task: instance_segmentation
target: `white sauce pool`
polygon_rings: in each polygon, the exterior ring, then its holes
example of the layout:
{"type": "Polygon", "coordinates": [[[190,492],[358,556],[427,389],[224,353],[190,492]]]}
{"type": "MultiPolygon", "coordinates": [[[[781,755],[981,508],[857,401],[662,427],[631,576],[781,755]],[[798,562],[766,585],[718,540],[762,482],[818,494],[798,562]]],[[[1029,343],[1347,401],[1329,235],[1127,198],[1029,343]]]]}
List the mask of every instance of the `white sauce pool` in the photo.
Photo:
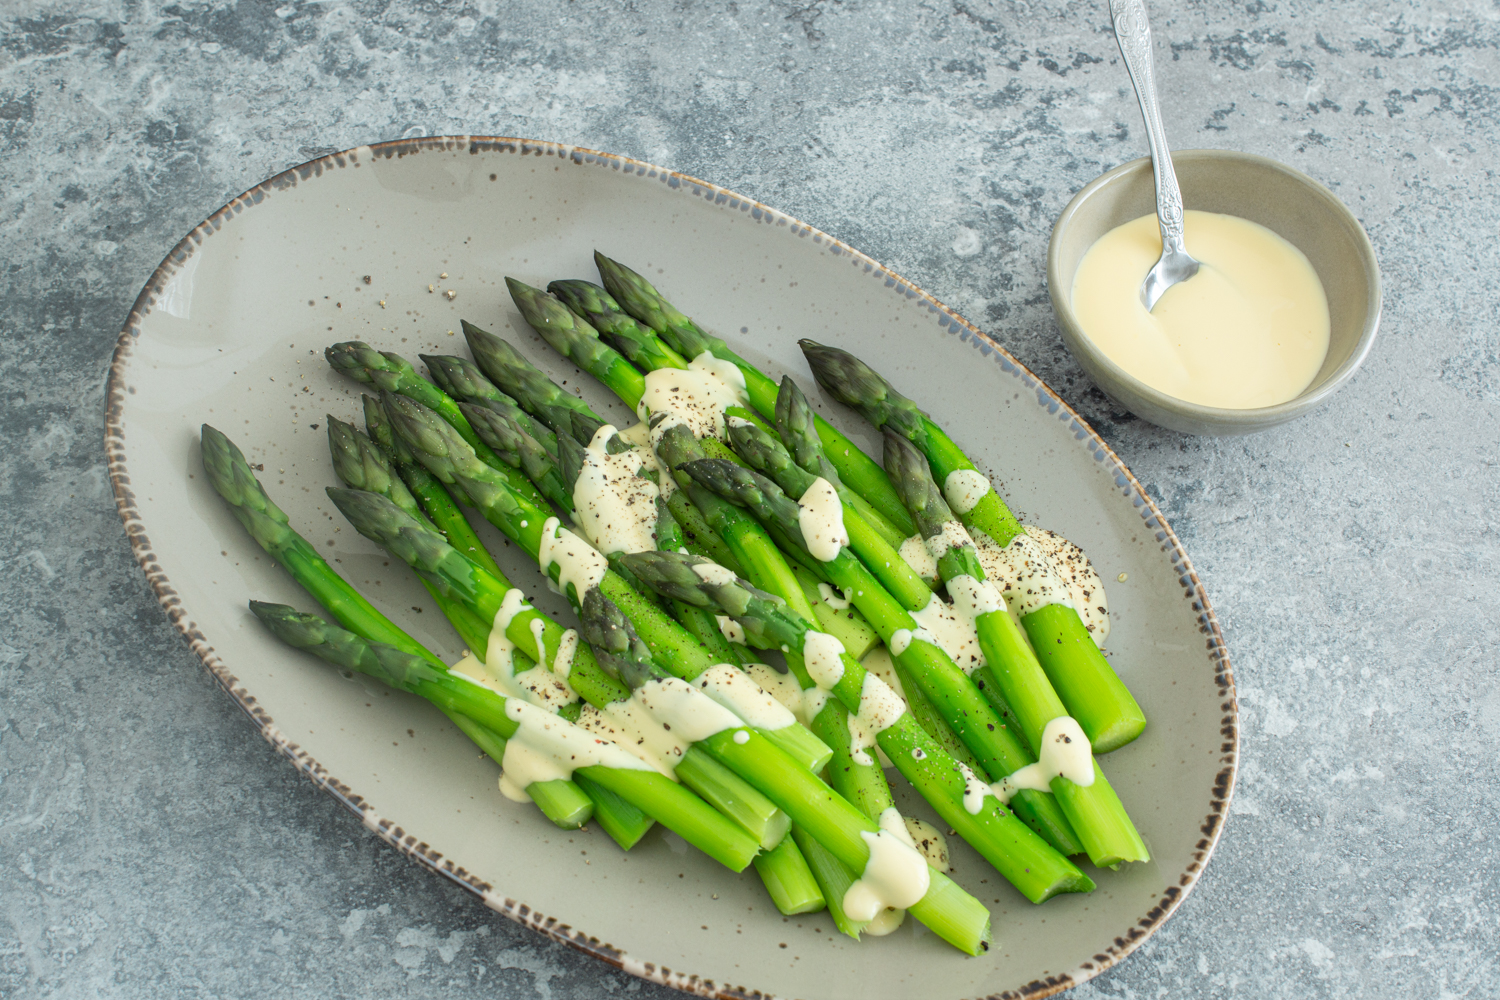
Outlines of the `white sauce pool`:
{"type": "MultiPolygon", "coordinates": [[[[910,614],[920,627],[911,635],[913,639],[923,639],[944,650],[967,675],[986,663],[979,644],[973,616],[969,608],[957,602],[953,605],[946,604],[935,595],[931,595],[925,607],[910,614]]],[[[972,580],[972,577],[960,577],[955,580],[972,580]]]]}
{"type": "Polygon", "coordinates": [[[819,596],[828,607],[837,610],[843,610],[850,607],[851,601],[843,596],[841,592],[828,583],[820,581],[817,585],[819,596]]]}
{"type": "Polygon", "coordinates": [[[959,521],[947,521],[941,527],[941,532],[925,540],[925,545],[934,564],[945,555],[951,549],[961,547],[969,543],[970,539],[968,532],[959,521]]]}
{"type": "Polygon", "coordinates": [[[779,730],[796,723],[795,716],[771,693],[764,689],[749,675],[738,667],[730,664],[718,664],[701,673],[692,683],[718,704],[731,711],[746,724],[756,729],[767,731],[779,730]]]}
{"type": "Polygon", "coordinates": [[[1042,528],[1027,525],[1024,536],[1017,536],[1009,546],[1001,546],[982,531],[973,531],[973,539],[980,562],[990,582],[1001,590],[1012,613],[1016,618],[1048,603],[1065,603],[1074,608],[1097,645],[1102,648],[1109,634],[1110,624],[1107,598],[1101,579],[1081,549],[1061,536],[1042,528]],[[1019,578],[1021,570],[1031,571],[1033,567],[1037,570],[1036,580],[1027,582],[1025,586],[1037,585],[1038,593],[1029,601],[1023,600],[1019,578]],[[1041,594],[1061,596],[1062,600],[1040,600],[1041,594]]]}
{"type": "Polygon", "coordinates": [[[903,541],[899,549],[899,554],[909,567],[924,579],[929,580],[935,579],[938,575],[937,565],[925,541],[920,534],[914,534],[903,541]]]}
{"type": "Polygon", "coordinates": [[[676,781],[675,768],[687,750],[687,744],[666,729],[633,697],[607,704],[602,710],[590,705],[583,706],[578,722],[579,726],[615,743],[658,772],[676,781]]]}
{"type": "Polygon", "coordinates": [[[728,642],[745,644],[745,633],[742,625],[727,616],[721,615],[715,615],[720,633],[728,642]]]}
{"type": "Polygon", "coordinates": [[[854,761],[864,766],[870,766],[875,763],[867,751],[876,745],[878,735],[899,720],[906,710],[905,702],[875,673],[867,671],[863,682],[858,713],[850,714],[848,718],[848,728],[851,740],[851,756],[854,761]]]}
{"type": "Polygon", "coordinates": [[[958,469],[948,475],[944,484],[943,491],[948,504],[955,514],[961,516],[970,512],[991,489],[990,481],[981,473],[972,469],[958,469]]]}
{"type": "Polygon", "coordinates": [[[538,563],[544,574],[548,574],[554,564],[560,569],[557,585],[565,594],[569,584],[573,585],[580,604],[588,591],[600,583],[608,571],[608,560],[581,537],[562,527],[559,517],[549,517],[544,524],[538,555],[538,563]]]}
{"type": "Polygon", "coordinates": [[[901,816],[894,808],[888,808],[879,817],[879,831],[860,833],[870,850],[870,856],[860,877],[847,889],[842,903],[844,911],[853,921],[871,921],[884,909],[907,909],[922,899],[930,884],[930,870],[925,859],[917,850],[901,816]]]}
{"type": "Polygon", "coordinates": [[[605,445],[617,434],[613,426],[606,424],[597,431],[585,453],[585,461],[572,490],[577,524],[599,552],[605,555],[655,550],[657,521],[656,501],[660,491],[655,483],[640,474],[648,452],[638,447],[610,455],[605,445]]]}
{"type": "Polygon", "coordinates": [[[828,691],[835,687],[842,678],[845,670],[842,660],[845,650],[840,641],[830,634],[810,630],[805,634],[802,652],[808,674],[820,690],[828,691]]]}
{"type": "Polygon", "coordinates": [[[860,662],[867,672],[874,674],[884,681],[903,701],[907,700],[898,674],[896,673],[889,649],[883,645],[875,645],[860,662]]]}
{"type": "MultiPolygon", "coordinates": [[[[532,610],[519,588],[511,588],[504,596],[491,628],[483,663],[472,653],[466,654],[452,669],[509,698],[519,699],[553,713],[578,701],[579,697],[566,681],[566,671],[559,677],[546,668],[543,661],[519,673],[515,671],[514,655],[517,648],[505,632],[519,613],[532,610]]],[[[529,624],[540,654],[546,656],[539,637],[544,622],[539,616],[529,624]]],[[[564,633],[564,645],[569,634],[573,635],[576,648],[576,633],[564,633]]]]}
{"type": "Polygon", "coordinates": [[[822,562],[831,562],[850,541],[843,517],[843,506],[835,488],[825,478],[817,477],[799,500],[799,525],[804,544],[813,557],[822,562]]]}
{"type": "Polygon", "coordinates": [[[1017,791],[1024,789],[1049,791],[1052,778],[1063,777],[1082,787],[1088,787],[1094,783],[1094,764],[1090,744],[1080,725],[1070,716],[1061,716],[1052,720],[1045,726],[1041,741],[1041,751],[1038,762],[1023,767],[996,784],[992,789],[1002,803],[1008,803],[1017,791]]]}
{"type": "Polygon", "coordinates": [[[945,835],[929,822],[913,817],[904,817],[904,822],[915,847],[923,856],[930,867],[945,874],[951,871],[951,860],[945,835]]]}
{"type": "Polygon", "coordinates": [[[987,553],[975,542],[987,577],[1002,593],[1011,612],[1019,618],[1051,604],[1072,605],[1072,591],[1056,570],[1048,553],[1026,532],[1014,537],[1003,549],[990,541],[991,552],[987,553]]]}
{"type": "MultiPolygon", "coordinates": [[[[668,368],[657,369],[645,375],[645,389],[636,411],[642,421],[647,421],[651,414],[664,411],[673,414],[676,422],[686,424],[696,437],[710,436],[723,439],[726,431],[724,411],[728,406],[748,404],[744,376],[734,364],[716,359],[707,350],[691,361],[687,370],[668,368]]],[[[657,432],[664,432],[664,427],[658,427],[657,432]]]]}
{"type": "Polygon", "coordinates": [[[621,748],[545,710],[515,699],[506,701],[506,715],[520,726],[507,742],[502,761],[501,792],[514,801],[528,800],[525,790],[534,782],[569,779],[577,768],[598,765],[624,770],[648,770],[647,765],[621,748]]]}
{"type": "Polygon", "coordinates": [[[678,739],[690,743],[695,743],[725,730],[738,728],[744,725],[741,719],[692,685],[676,677],[655,678],[635,690],[631,697],[644,706],[651,716],[678,739]]]}

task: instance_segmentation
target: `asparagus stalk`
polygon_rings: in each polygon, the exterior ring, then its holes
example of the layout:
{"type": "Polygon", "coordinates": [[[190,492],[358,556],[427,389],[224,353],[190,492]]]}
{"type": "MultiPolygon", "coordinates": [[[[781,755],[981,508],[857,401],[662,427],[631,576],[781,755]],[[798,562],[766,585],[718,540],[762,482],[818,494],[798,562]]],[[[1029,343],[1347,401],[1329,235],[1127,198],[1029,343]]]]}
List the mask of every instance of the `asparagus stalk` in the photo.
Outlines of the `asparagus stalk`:
{"type": "MultiPolygon", "coordinates": [[[[522,471],[544,497],[563,510],[571,512],[574,506],[570,488],[565,484],[563,473],[558,464],[562,448],[554,439],[554,449],[559,457],[548,453],[542,443],[528,433],[523,425],[502,407],[481,403],[458,403],[459,409],[470,422],[480,437],[507,464],[522,471]]],[[[570,437],[567,443],[580,448],[570,437]]]]}
{"type": "MultiPolygon", "coordinates": [[[[596,251],[595,258],[604,286],[626,311],[655,332],[683,357],[695,358],[706,350],[715,357],[735,364],[743,373],[752,407],[768,418],[774,416],[777,384],[752,364],[728,348],[721,339],[711,336],[665,300],[644,277],[596,251]]],[[[816,430],[830,460],[839,473],[843,483],[862,496],[905,537],[913,533],[914,527],[882,469],[850,440],[820,417],[815,417],[816,430]]]]}
{"type": "MultiPolygon", "coordinates": [[[[910,638],[919,627],[904,605],[884,589],[880,581],[848,549],[841,549],[834,559],[821,563],[830,577],[850,598],[891,649],[894,659],[909,671],[914,681],[939,709],[953,732],[968,746],[993,781],[999,781],[1034,761],[1029,751],[975,685],[939,646],[910,638]],[[905,643],[894,641],[898,631],[907,633],[905,643]]],[[[754,471],[720,459],[688,463],[683,469],[701,484],[729,500],[745,505],[762,523],[777,525],[786,536],[800,538],[799,507],[773,482],[754,471]]],[[[1018,815],[1059,850],[1069,854],[1082,850],[1077,838],[1069,835],[1069,823],[1049,795],[1022,791],[1011,801],[1018,815]]]]}
{"type": "Polygon", "coordinates": [[[502,392],[480,370],[472,361],[456,356],[433,356],[423,354],[419,356],[427,366],[433,381],[449,396],[461,403],[482,404],[519,424],[522,430],[542,444],[550,457],[557,459],[555,434],[546,426],[535,420],[518,405],[514,399],[502,392]]]}
{"type": "MultiPolygon", "coordinates": [[[[474,367],[459,358],[422,357],[445,390],[471,401],[458,404],[482,438],[510,465],[518,465],[548,498],[566,510],[572,510],[571,483],[576,480],[582,446],[571,436],[563,435],[561,446],[572,467],[565,484],[550,457],[528,430],[537,430],[558,451],[558,442],[551,431],[538,426],[474,367]]],[[[780,844],[756,857],[756,868],[780,913],[808,913],[823,906],[822,892],[792,838],[783,837],[780,844]]],[[[693,757],[680,770],[696,788],[728,806],[731,815],[737,806],[753,828],[770,838],[775,836],[756,823],[776,814],[772,807],[733,775],[710,760],[693,757]],[[758,801],[764,814],[753,813],[758,801]]],[[[649,827],[648,817],[581,777],[579,785],[595,799],[600,825],[627,848],[638,841],[649,827]]],[[[729,645],[717,631],[717,623],[708,618],[709,633],[696,632],[718,659],[719,647],[729,645]]],[[[675,528],[668,511],[662,509],[658,537],[669,537],[675,528]]],[[[586,415],[573,410],[571,418],[576,436],[592,438],[593,426],[579,432],[579,423],[586,415]]]]}
{"type": "MultiPolygon", "coordinates": [[[[909,610],[916,611],[926,606],[933,594],[926,583],[900,556],[898,551],[850,504],[843,502],[843,524],[849,539],[849,548],[881,582],[883,586],[909,610]]],[[[742,420],[731,420],[728,430],[730,443],[738,455],[752,468],[770,478],[790,497],[802,497],[814,484],[819,477],[796,464],[784,445],[772,435],[753,423],[742,420]]]]}
{"type": "Polygon", "coordinates": [[[664,367],[687,369],[687,360],[662,342],[654,331],[635,320],[599,285],[583,280],[571,279],[551,282],[546,289],[572,311],[590,324],[603,340],[644,372],[664,367]]]}
{"type": "Polygon", "coordinates": [[[783,377],[777,391],[774,417],[776,430],[790,451],[797,465],[816,476],[820,476],[835,485],[842,500],[859,511],[861,517],[891,545],[898,547],[904,542],[906,536],[856,492],[843,485],[838,470],[828,458],[817,428],[817,417],[800,386],[788,375],[783,377]]]}
{"type": "Polygon", "coordinates": [[[734,554],[708,523],[701,512],[693,503],[686,492],[680,489],[673,491],[667,499],[667,504],[683,533],[684,545],[692,552],[733,570],[738,573],[742,571],[734,554]]]}
{"type": "MultiPolygon", "coordinates": [[[[381,494],[417,520],[431,525],[418,502],[394,469],[391,459],[375,442],[351,425],[328,414],[326,418],[330,451],[336,475],[346,487],[381,494]]],[[[482,657],[490,627],[461,603],[451,599],[425,579],[424,585],[469,649],[482,657]]]]}
{"type": "Polygon", "coordinates": [[[489,552],[464,516],[447,488],[416,461],[402,442],[396,439],[379,400],[364,394],[362,400],[368,435],[395,459],[395,468],[428,519],[458,551],[498,578],[503,578],[503,574],[489,552]]]}
{"type": "MultiPolygon", "coordinates": [[[[713,442],[700,442],[685,425],[672,426],[658,438],[657,449],[658,458],[664,468],[672,469],[681,487],[704,516],[711,528],[726,542],[738,563],[745,568],[744,575],[766,590],[778,595],[807,621],[816,620],[816,612],[803,593],[797,579],[764,525],[738,507],[702,486],[686,472],[691,464],[708,459],[704,446],[713,442]]],[[[804,686],[808,683],[804,675],[798,675],[804,686]]]]}
{"type": "Polygon", "coordinates": [[[601,340],[598,331],[551,294],[507,276],[506,281],[513,300],[528,323],[558,352],[601,381],[634,409],[644,392],[646,382],[640,371],[623,356],[601,340]]]}
{"type": "MultiPolygon", "coordinates": [[[[424,531],[404,512],[378,495],[349,490],[329,490],[329,497],[357,530],[409,564],[417,573],[485,619],[497,616],[511,587],[507,580],[484,571],[431,533],[424,531]]],[[[776,845],[785,831],[787,820],[770,800],[696,747],[689,747],[676,768],[677,777],[769,847],[776,845]]],[[[629,678],[635,674],[621,676],[619,660],[600,663],[595,646],[584,644],[577,648],[565,679],[582,699],[599,708],[630,697],[629,678]]],[[[540,649],[561,649],[562,628],[532,608],[523,606],[506,628],[506,637],[534,660],[540,649]],[[534,631],[532,622],[543,623],[534,631]]],[[[550,668],[554,665],[543,656],[541,662],[550,668]]]]}
{"type": "MultiPolygon", "coordinates": [[[[428,658],[433,665],[446,671],[445,665],[382,614],[342,579],[301,535],[291,528],[287,516],[276,506],[252,472],[241,451],[220,432],[205,423],[201,431],[202,463],[210,482],[254,540],[347,629],[365,639],[428,658]]],[[[553,822],[565,826],[582,824],[587,818],[566,790],[549,786],[537,789],[533,798],[553,822]]],[[[493,750],[497,736],[478,731],[485,726],[481,719],[467,726],[441,704],[438,705],[468,734],[490,742],[493,750]]]]}
{"type": "Polygon", "coordinates": [[[586,402],[564,390],[533,365],[508,342],[465,321],[461,321],[463,332],[480,369],[525,410],[560,436],[573,436],[572,415],[575,411],[599,419],[586,402]]]}
{"type": "Polygon", "coordinates": [[[411,364],[397,354],[377,351],[362,342],[352,341],[333,345],[325,350],[325,356],[332,367],[357,381],[375,386],[382,390],[406,396],[434,410],[452,425],[482,460],[508,478],[513,488],[540,504],[545,504],[535,486],[503,463],[477,435],[453,400],[431,383],[420,377],[411,364]]]}
{"type": "MultiPolygon", "coordinates": [[[[987,663],[975,670],[974,678],[984,692],[1015,713],[1022,733],[1034,753],[1040,753],[1044,727],[1067,712],[1022,634],[1008,612],[1003,608],[975,616],[976,633],[987,663]]],[[[885,465],[925,538],[942,538],[947,546],[935,560],[945,583],[966,577],[982,583],[986,576],[971,540],[961,533],[956,539],[947,527],[954,517],[930,473],[926,459],[907,438],[888,426],[885,435],[885,465]]],[[[1057,799],[1094,864],[1111,868],[1123,862],[1149,860],[1149,852],[1096,760],[1092,784],[1083,787],[1060,775],[1049,780],[1057,799]]]]}
{"type": "Polygon", "coordinates": [[[880,638],[864,619],[862,615],[829,584],[819,579],[801,563],[791,566],[792,572],[815,616],[815,622],[819,630],[834,635],[849,654],[856,659],[862,659],[880,643],[880,638]]]}
{"type": "MultiPolygon", "coordinates": [[[[777,404],[778,423],[787,429],[790,440],[797,441],[802,458],[794,462],[791,453],[762,427],[743,421],[730,423],[730,442],[751,467],[771,477],[790,495],[801,495],[812,485],[815,475],[803,465],[809,465],[822,471],[831,471],[807,417],[810,411],[799,389],[789,377],[783,380],[777,404]]],[[[845,499],[844,523],[850,538],[850,547],[870,571],[909,611],[919,611],[934,599],[926,583],[878,533],[873,532],[861,513],[845,499]]],[[[1024,790],[1014,807],[1020,816],[1061,852],[1072,853],[1081,848],[1057,806],[1032,790],[1024,790]]],[[[952,752],[959,742],[919,683],[905,685],[911,710],[926,731],[952,752]]],[[[978,768],[978,762],[967,749],[953,756],[978,768]]],[[[909,664],[896,666],[904,681],[911,680],[909,664]]],[[[1030,763],[1018,744],[1011,748],[1017,759],[1030,763]]],[[[997,739],[1008,744],[1003,733],[997,739]]]]}
{"type": "MultiPolygon", "coordinates": [[[[750,728],[718,731],[694,743],[753,785],[853,870],[863,870],[871,855],[863,833],[876,834],[879,828],[788,754],[750,728]]],[[[571,580],[564,587],[594,634],[596,655],[625,681],[649,682],[652,677],[643,657],[662,658],[680,676],[693,677],[708,666],[691,635],[622,583],[616,575],[608,571],[581,596],[571,580]],[[638,629],[650,630],[646,639],[634,632],[638,629]]],[[[520,545],[533,538],[529,551],[540,552],[540,533],[531,534],[525,522],[541,516],[482,471],[483,463],[464,453],[461,439],[409,401],[385,394],[393,426],[434,475],[460,482],[466,494],[480,502],[485,514],[520,545]],[[424,420],[435,436],[434,441],[406,432],[408,421],[424,420]],[[441,450],[429,447],[440,440],[441,450]]],[[[988,913],[944,876],[931,872],[927,893],[909,910],[944,939],[973,954],[987,945],[988,913]]],[[[400,527],[404,513],[381,496],[331,490],[330,495],[360,531],[382,542],[405,559],[402,543],[421,542],[433,550],[433,534],[400,527]]],[[[560,575],[561,566],[554,561],[548,573],[560,575]]],[[[421,561],[414,552],[408,561],[415,565],[421,561]]]]}
{"type": "MultiPolygon", "coordinates": [[[[515,738],[522,725],[507,707],[507,699],[482,685],[468,681],[424,657],[390,645],[373,642],[285,606],[251,602],[252,610],[280,639],[345,668],[363,672],[397,688],[415,693],[509,740],[515,738]]],[[[754,839],[704,804],[684,788],[654,771],[617,768],[593,764],[578,768],[575,772],[644,808],[685,839],[737,872],[750,864],[759,848],[754,839]]]]}
{"type": "MultiPolygon", "coordinates": [[[[1051,604],[1022,617],[1022,623],[1043,667],[1070,714],[1080,723],[1097,753],[1106,753],[1135,739],[1145,727],[1145,714],[1092,640],[1071,606],[1051,604]]],[[[937,424],[870,367],[847,352],[803,339],[800,344],[819,383],[839,400],[856,409],[878,428],[891,428],[912,442],[925,455],[934,478],[946,487],[954,473],[979,475],[977,468],[937,424]]],[[[981,531],[1003,547],[1025,531],[986,479],[982,494],[954,507],[961,520],[972,531],[981,531]]]]}
{"type": "MultiPolygon", "coordinates": [[[[876,734],[876,741],[893,763],[953,828],[1029,899],[1038,903],[1060,892],[1090,891],[1094,883],[990,795],[975,802],[969,792],[974,778],[913,720],[909,713],[902,713],[876,734]]],[[[656,552],[622,556],[639,577],[665,595],[717,609],[741,623],[751,644],[762,648],[805,649],[812,630],[807,620],[792,612],[783,602],[741,579],[729,580],[716,573],[697,573],[698,557],[656,552]]],[[[840,655],[841,672],[828,690],[847,711],[857,715],[865,705],[867,685],[878,681],[846,653],[840,655]]]]}
{"type": "Polygon", "coordinates": [[[557,352],[569,358],[604,384],[632,409],[638,409],[646,387],[646,379],[627,359],[599,338],[598,331],[568,309],[561,301],[546,293],[511,279],[507,279],[513,298],[530,324],[557,352]]]}
{"type": "MultiPolygon", "coordinates": [[[[942,746],[948,754],[978,774],[986,773],[984,767],[968,748],[953,732],[938,709],[915,681],[909,669],[892,659],[891,668],[900,686],[899,691],[919,725],[942,746]]],[[[1043,838],[1064,854],[1071,853],[1066,849],[1072,845],[1057,830],[1042,834],[1043,838]]],[[[873,669],[872,663],[862,661],[868,670],[873,669]]],[[[879,655],[889,656],[889,651],[883,648],[879,655]]],[[[1036,830],[1036,824],[1023,816],[1023,821],[1028,821],[1036,830]]]]}

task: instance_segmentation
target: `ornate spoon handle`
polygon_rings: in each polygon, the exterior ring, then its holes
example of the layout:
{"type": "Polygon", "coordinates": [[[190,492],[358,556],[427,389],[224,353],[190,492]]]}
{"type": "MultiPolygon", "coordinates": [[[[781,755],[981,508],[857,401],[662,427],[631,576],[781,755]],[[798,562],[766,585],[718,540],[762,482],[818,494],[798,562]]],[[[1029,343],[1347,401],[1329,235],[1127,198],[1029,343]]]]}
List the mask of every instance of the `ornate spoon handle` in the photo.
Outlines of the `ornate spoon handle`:
{"type": "Polygon", "coordinates": [[[1183,204],[1162,122],[1154,74],[1152,39],[1144,3],[1140,0],[1109,0],[1113,30],[1140,104],[1150,147],[1155,181],[1157,210],[1166,254],[1186,253],[1183,238],[1183,204]]]}

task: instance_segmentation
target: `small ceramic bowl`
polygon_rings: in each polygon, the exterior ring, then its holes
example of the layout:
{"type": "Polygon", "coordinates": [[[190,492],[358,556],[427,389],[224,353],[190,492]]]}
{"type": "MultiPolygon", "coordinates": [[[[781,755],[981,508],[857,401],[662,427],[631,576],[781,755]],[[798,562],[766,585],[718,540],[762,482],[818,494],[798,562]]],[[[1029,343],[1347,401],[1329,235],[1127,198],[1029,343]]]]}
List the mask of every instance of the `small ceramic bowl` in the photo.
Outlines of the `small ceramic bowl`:
{"type": "Polygon", "coordinates": [[[1048,277],[1052,301],[1066,345],[1100,389],[1131,412],[1159,426],[1191,434],[1227,435],[1250,433],[1291,420],[1321,405],[1349,380],[1371,349],[1381,317],[1380,273],[1370,241],[1351,211],[1329,190],[1306,175],[1270,159],[1235,151],[1189,150],[1172,154],[1185,208],[1234,215],[1268,227],[1300,249],[1312,264],[1327,294],[1331,323],[1329,355],[1309,386],[1296,398],[1274,406],[1250,409],[1217,408],[1184,401],[1146,385],[1105,356],[1081,330],[1071,304],[1074,277],[1082,257],[1100,236],[1122,224],[1155,211],[1153,174],[1149,157],[1138,159],[1111,170],[1084,187],[1065,208],[1054,227],[1049,247],[1048,277]]]}

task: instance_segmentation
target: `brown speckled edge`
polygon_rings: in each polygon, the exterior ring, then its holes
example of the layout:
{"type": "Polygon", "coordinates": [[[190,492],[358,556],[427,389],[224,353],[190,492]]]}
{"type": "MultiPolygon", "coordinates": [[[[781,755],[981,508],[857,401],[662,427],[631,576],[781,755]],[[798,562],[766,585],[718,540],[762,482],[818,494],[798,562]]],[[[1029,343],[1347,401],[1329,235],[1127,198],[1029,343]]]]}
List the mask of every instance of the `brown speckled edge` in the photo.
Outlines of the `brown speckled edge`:
{"type": "Polygon", "coordinates": [[[1082,983],[1127,957],[1176,910],[1198,879],[1221,834],[1233,791],[1238,759],[1238,713],[1232,670],[1216,617],[1192,564],[1164,517],[1115,453],[1071,407],[989,336],[923,290],[854,249],[792,217],[705,181],[629,158],[550,142],[500,137],[448,136],[387,142],[327,155],[277,174],[229,202],[196,227],[171,250],[146,283],[123,324],[111,362],[106,391],[105,452],[117,507],[136,557],[169,618],[223,689],[247,714],[266,739],[317,784],[359,817],[368,829],[407,856],[474,893],[494,911],[628,973],[693,995],[731,1000],[770,1000],[770,995],[630,958],[623,951],[506,896],[372,810],[360,796],[280,731],[252,695],[229,670],[191,618],[154,553],[136,503],[125,459],[124,401],[134,390],[126,382],[126,371],[141,324],[169,280],[202,243],[235,216],[274,193],[321,176],[327,169],[358,169],[365,160],[398,158],[430,151],[509,154],[559,158],[581,167],[605,168],[662,184],[822,245],[906,299],[922,301],[939,326],[997,362],[1002,371],[1036,393],[1037,403],[1064,422],[1095,458],[1112,472],[1117,488],[1130,499],[1179,574],[1179,582],[1198,619],[1221,700],[1221,762],[1192,862],[1144,915],[1120,931],[1108,948],[1074,970],[1021,985],[985,1000],[1040,1000],[1082,983]]]}

